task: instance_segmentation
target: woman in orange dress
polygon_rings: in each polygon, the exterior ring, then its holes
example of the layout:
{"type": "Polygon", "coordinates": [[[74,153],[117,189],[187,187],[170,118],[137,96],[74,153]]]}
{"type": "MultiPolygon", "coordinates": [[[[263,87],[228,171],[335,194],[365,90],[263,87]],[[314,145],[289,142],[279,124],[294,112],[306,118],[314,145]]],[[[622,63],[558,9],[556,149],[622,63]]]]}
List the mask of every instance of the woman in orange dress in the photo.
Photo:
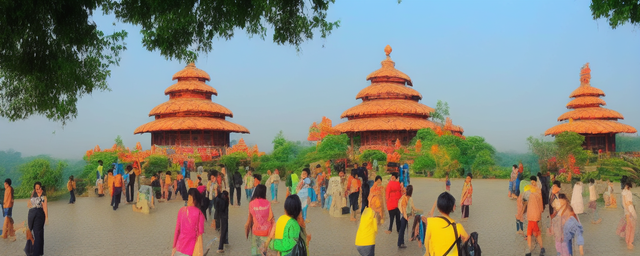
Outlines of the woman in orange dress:
{"type": "Polygon", "coordinates": [[[382,183],[382,179],[379,175],[375,177],[375,181],[371,189],[370,188],[370,193],[368,199],[369,203],[370,203],[369,207],[373,210],[378,220],[379,225],[384,223],[384,195],[385,189],[382,183]]]}

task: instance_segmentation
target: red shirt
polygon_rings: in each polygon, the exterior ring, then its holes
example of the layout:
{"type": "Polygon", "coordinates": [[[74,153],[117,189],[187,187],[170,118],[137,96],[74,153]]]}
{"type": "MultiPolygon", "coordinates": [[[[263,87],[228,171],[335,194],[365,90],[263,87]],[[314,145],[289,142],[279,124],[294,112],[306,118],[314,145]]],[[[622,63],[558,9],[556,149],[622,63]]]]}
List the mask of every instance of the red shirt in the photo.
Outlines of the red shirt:
{"type": "Polygon", "coordinates": [[[402,192],[400,183],[397,181],[389,181],[389,182],[386,188],[387,209],[392,210],[398,208],[398,202],[401,196],[402,196],[402,192]]]}

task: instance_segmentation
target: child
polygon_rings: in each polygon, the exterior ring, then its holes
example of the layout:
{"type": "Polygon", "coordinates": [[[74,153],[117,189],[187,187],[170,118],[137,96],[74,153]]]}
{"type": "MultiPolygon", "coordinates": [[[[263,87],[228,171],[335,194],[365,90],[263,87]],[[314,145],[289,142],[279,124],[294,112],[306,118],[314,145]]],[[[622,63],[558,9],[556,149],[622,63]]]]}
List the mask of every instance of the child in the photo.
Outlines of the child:
{"type": "Polygon", "coordinates": [[[361,216],[360,224],[357,231],[355,243],[356,247],[358,251],[361,256],[371,256],[375,255],[375,241],[378,227],[374,212],[370,207],[366,207],[361,216]]]}
{"type": "Polygon", "coordinates": [[[614,193],[613,188],[613,183],[609,180],[607,180],[607,188],[603,196],[605,203],[605,208],[617,208],[617,202],[613,193],[614,193]]]}
{"type": "Polygon", "coordinates": [[[597,224],[601,222],[602,220],[599,216],[597,210],[597,206],[596,199],[597,201],[597,196],[595,188],[595,182],[593,178],[590,179],[589,188],[589,203],[588,208],[592,210],[592,215],[593,219],[592,222],[593,224],[597,224]]]}
{"type": "Polygon", "coordinates": [[[445,187],[446,191],[448,191],[449,193],[451,184],[448,172],[446,175],[445,183],[445,187]]]}
{"type": "Polygon", "coordinates": [[[69,204],[74,204],[76,200],[75,195],[76,184],[74,180],[74,176],[72,175],[71,175],[67,184],[67,188],[70,194],[70,199],[69,204]]]}
{"type": "MultiPolygon", "coordinates": [[[[217,252],[220,253],[224,253],[224,245],[229,244],[228,237],[228,217],[229,199],[229,195],[226,190],[221,193],[214,200],[214,207],[215,209],[214,218],[219,219],[220,223],[220,229],[219,246],[217,252]]],[[[212,222],[211,228],[215,228],[215,221],[212,222]]]]}
{"type": "Polygon", "coordinates": [[[537,184],[537,176],[531,176],[530,179],[531,185],[529,198],[527,206],[527,219],[528,221],[527,238],[528,247],[529,251],[525,256],[531,256],[532,242],[532,236],[535,236],[537,241],[541,248],[540,253],[541,256],[545,254],[545,249],[543,246],[541,232],[539,228],[539,223],[543,209],[542,197],[540,189],[538,189],[537,184]]]}
{"type": "Polygon", "coordinates": [[[524,199],[524,192],[517,197],[517,205],[516,224],[517,232],[515,233],[519,234],[524,235],[524,231],[523,226],[524,215],[526,211],[528,201],[524,199]]]}
{"type": "Polygon", "coordinates": [[[573,241],[575,237],[576,243],[579,247],[579,251],[581,256],[585,255],[583,249],[584,243],[584,239],[582,235],[583,233],[583,228],[577,216],[570,205],[566,205],[566,210],[569,217],[564,225],[563,230],[563,241],[565,248],[565,252],[567,252],[571,255],[573,251],[573,241]]]}

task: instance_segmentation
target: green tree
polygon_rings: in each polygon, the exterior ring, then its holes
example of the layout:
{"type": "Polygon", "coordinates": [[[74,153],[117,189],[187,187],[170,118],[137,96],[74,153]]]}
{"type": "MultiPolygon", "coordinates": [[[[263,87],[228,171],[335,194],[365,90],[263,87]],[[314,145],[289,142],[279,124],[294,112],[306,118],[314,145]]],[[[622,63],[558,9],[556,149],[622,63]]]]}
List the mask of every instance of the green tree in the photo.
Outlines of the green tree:
{"type": "Polygon", "coordinates": [[[444,102],[440,100],[437,101],[436,107],[434,112],[431,112],[431,116],[433,120],[440,122],[442,124],[444,124],[446,120],[446,117],[450,115],[449,110],[449,106],[447,102],[444,102]]]}
{"type": "Polygon", "coordinates": [[[150,155],[146,163],[144,165],[144,174],[146,177],[150,177],[159,172],[167,172],[170,167],[171,163],[168,157],[163,155],[150,155]]]}
{"type": "Polygon", "coordinates": [[[414,164],[412,165],[412,169],[416,172],[433,171],[436,167],[436,161],[434,157],[431,153],[427,152],[422,152],[424,153],[420,155],[414,159],[414,164]]]}
{"type": "Polygon", "coordinates": [[[478,153],[478,154],[473,163],[472,168],[472,172],[474,176],[483,177],[488,177],[491,175],[492,167],[496,166],[495,165],[495,162],[490,151],[488,150],[483,150],[478,153]]]}
{"type": "Polygon", "coordinates": [[[431,147],[432,145],[437,143],[438,137],[438,136],[434,130],[430,128],[425,128],[427,129],[421,129],[417,131],[416,136],[412,139],[411,144],[411,145],[415,145],[418,139],[421,140],[422,146],[423,149],[427,149],[431,147]]]}
{"type": "Polygon", "coordinates": [[[114,141],[117,147],[123,149],[125,148],[125,146],[122,139],[120,135],[117,135],[117,136],[114,141]]]}
{"type": "Polygon", "coordinates": [[[339,21],[327,22],[327,11],[334,0],[294,1],[272,0],[234,1],[210,1],[198,0],[176,1],[102,0],[65,0],[49,1],[24,0],[22,1],[0,1],[0,88],[0,115],[12,121],[25,119],[35,114],[43,115],[52,120],[64,123],[77,116],[77,99],[95,91],[109,90],[107,82],[112,66],[119,64],[122,51],[127,50],[124,41],[128,34],[127,30],[119,31],[106,35],[93,20],[94,12],[99,11],[106,14],[114,14],[116,19],[120,22],[139,26],[143,45],[148,51],[156,51],[166,58],[189,62],[195,61],[200,53],[208,53],[213,49],[212,44],[215,39],[229,40],[239,31],[265,39],[268,31],[272,34],[272,41],[280,45],[292,45],[299,50],[302,43],[313,38],[316,31],[320,32],[320,37],[325,38],[339,25],[339,21]]]}
{"type": "Polygon", "coordinates": [[[564,160],[569,158],[569,155],[574,155],[576,162],[575,164],[579,166],[587,163],[589,155],[589,151],[583,149],[582,144],[584,143],[585,137],[577,133],[573,132],[562,132],[556,136],[555,141],[556,146],[557,144],[557,155],[560,160],[564,160]]]}
{"type": "Polygon", "coordinates": [[[539,167],[541,171],[550,171],[547,167],[547,163],[551,158],[555,157],[558,150],[557,144],[553,141],[548,141],[543,137],[539,138],[535,138],[531,136],[527,138],[529,150],[538,157],[538,161],[539,167]]]}
{"type": "Polygon", "coordinates": [[[360,155],[360,159],[365,162],[373,162],[373,160],[377,160],[379,162],[386,161],[387,157],[387,156],[384,152],[377,150],[366,150],[360,155]]]}
{"type": "Polygon", "coordinates": [[[16,197],[21,198],[30,197],[35,182],[40,181],[47,192],[54,192],[62,183],[63,179],[62,175],[64,168],[68,165],[62,161],[58,161],[56,168],[52,168],[52,163],[47,159],[41,158],[37,158],[20,166],[19,169],[22,174],[20,186],[16,190],[16,197]]]}
{"type": "Polygon", "coordinates": [[[339,159],[346,158],[350,140],[346,134],[341,134],[339,135],[328,135],[324,138],[320,144],[317,149],[317,153],[310,157],[308,162],[312,162],[320,160],[326,160],[339,159]]]}
{"type": "Polygon", "coordinates": [[[590,6],[593,18],[595,20],[602,18],[606,18],[608,21],[610,26],[614,29],[628,22],[634,25],[638,25],[640,22],[640,1],[634,0],[629,1],[619,0],[592,0],[590,6]]]}
{"type": "Polygon", "coordinates": [[[219,163],[224,164],[227,170],[231,173],[236,170],[238,170],[240,161],[248,158],[247,154],[244,152],[236,152],[229,154],[225,155],[220,158],[219,163]]]}
{"type": "Polygon", "coordinates": [[[274,146],[273,147],[274,152],[276,150],[280,147],[284,145],[287,141],[283,134],[283,132],[281,129],[279,132],[274,138],[272,142],[274,146]]]}
{"type": "Polygon", "coordinates": [[[615,149],[616,147],[616,152],[640,152],[640,137],[636,136],[628,136],[620,134],[616,134],[616,142],[615,149]]]}
{"type": "Polygon", "coordinates": [[[118,160],[117,153],[113,152],[107,152],[104,151],[100,152],[94,152],[89,159],[85,155],[83,158],[86,163],[84,170],[81,176],[82,179],[86,179],[90,181],[90,184],[95,184],[96,178],[96,172],[99,165],[98,161],[103,161],[103,175],[106,175],[107,172],[111,167],[113,163],[117,163],[118,160]]]}

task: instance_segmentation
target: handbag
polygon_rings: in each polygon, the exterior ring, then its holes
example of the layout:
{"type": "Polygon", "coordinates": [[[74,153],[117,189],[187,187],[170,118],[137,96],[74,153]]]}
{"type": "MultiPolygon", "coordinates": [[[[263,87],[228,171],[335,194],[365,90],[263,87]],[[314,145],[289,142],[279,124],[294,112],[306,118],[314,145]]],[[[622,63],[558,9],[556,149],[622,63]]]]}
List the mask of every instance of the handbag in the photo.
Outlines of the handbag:
{"type": "Polygon", "coordinates": [[[296,244],[288,255],[295,256],[307,256],[306,236],[306,234],[301,227],[301,231],[300,231],[298,240],[296,244]]]}

